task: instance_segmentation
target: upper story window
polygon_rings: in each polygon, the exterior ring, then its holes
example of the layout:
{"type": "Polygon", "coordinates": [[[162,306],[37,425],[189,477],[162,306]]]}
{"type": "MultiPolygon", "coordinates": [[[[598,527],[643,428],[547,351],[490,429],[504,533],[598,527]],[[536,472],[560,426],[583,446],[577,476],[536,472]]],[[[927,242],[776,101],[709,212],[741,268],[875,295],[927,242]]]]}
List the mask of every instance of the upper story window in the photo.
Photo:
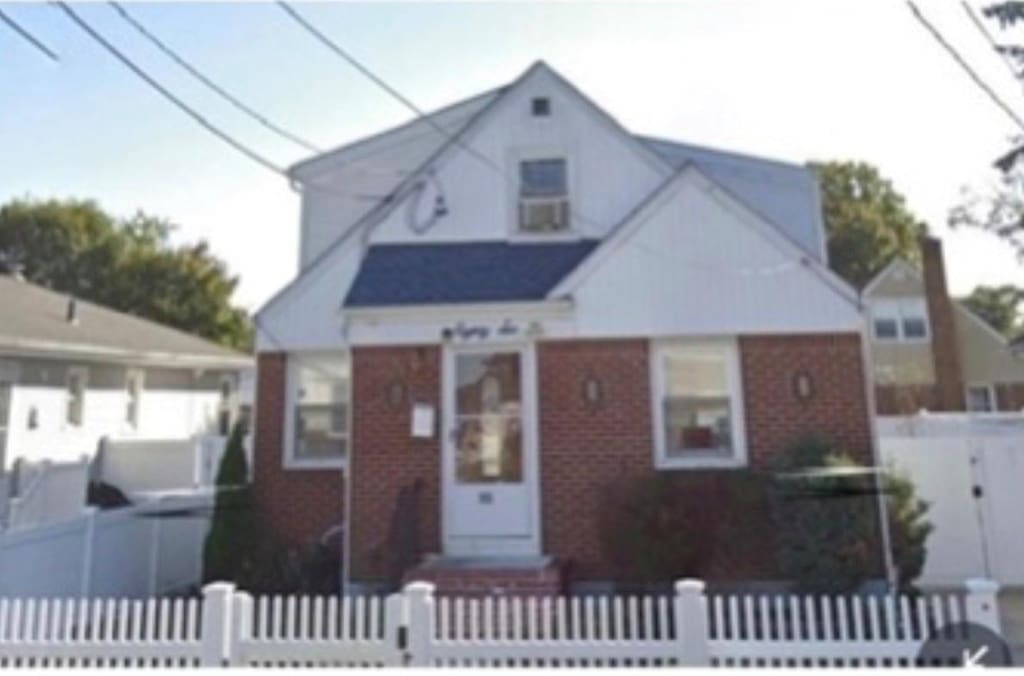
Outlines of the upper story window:
{"type": "Polygon", "coordinates": [[[347,456],[349,440],[348,420],[349,416],[350,387],[349,364],[346,354],[297,354],[289,356],[288,381],[289,412],[286,467],[335,467],[343,465],[347,456]]]}
{"type": "Polygon", "coordinates": [[[531,112],[534,117],[546,117],[550,115],[551,110],[550,99],[543,97],[536,97],[531,100],[531,112]]]}
{"type": "Polygon", "coordinates": [[[903,299],[888,299],[873,301],[871,310],[874,338],[879,341],[895,341],[920,342],[929,340],[929,326],[926,301],[921,298],[907,298],[903,299]]]}
{"type": "Polygon", "coordinates": [[[746,459],[743,419],[742,387],[740,381],[738,347],[734,341],[718,341],[694,343],[682,341],[655,344],[652,351],[652,375],[657,466],[666,468],[701,466],[741,466],[746,459]]]}
{"type": "Polygon", "coordinates": [[[564,232],[569,229],[569,213],[568,170],[566,158],[547,158],[526,160],[519,162],[519,230],[524,233],[539,233],[564,232]]]}

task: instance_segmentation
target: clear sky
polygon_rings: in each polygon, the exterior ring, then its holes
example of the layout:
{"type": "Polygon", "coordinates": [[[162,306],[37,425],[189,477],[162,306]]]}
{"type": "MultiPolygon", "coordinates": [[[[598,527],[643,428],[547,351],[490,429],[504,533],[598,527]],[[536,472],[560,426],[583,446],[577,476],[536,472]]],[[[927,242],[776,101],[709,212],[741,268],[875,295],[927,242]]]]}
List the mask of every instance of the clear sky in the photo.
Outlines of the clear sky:
{"type": "MultiPolygon", "coordinates": [[[[990,161],[1004,150],[1013,125],[970,82],[899,1],[747,2],[689,0],[677,3],[343,3],[299,5],[304,14],[423,108],[437,107],[513,79],[536,59],[546,60],[631,130],[796,161],[850,158],[874,162],[907,195],[911,208],[945,239],[950,284],[955,293],[966,293],[978,283],[1024,282],[1024,269],[1006,245],[983,233],[950,232],[944,221],[962,186],[991,180],[990,161]]],[[[51,63],[0,24],[0,202],[14,196],[93,197],[114,213],[127,215],[138,209],[168,217],[180,226],[176,237],[183,241],[204,238],[242,279],[236,300],[253,310],[296,273],[298,198],[284,180],[237,154],[159,97],[50,5],[4,4],[2,8],[61,55],[60,64],[51,63]]],[[[298,28],[278,7],[269,4],[132,4],[136,16],[209,75],[275,121],[326,148],[408,119],[407,111],[298,28]]],[[[75,6],[78,11],[159,80],[221,126],[282,166],[309,154],[264,129],[200,86],[139,36],[106,3],[75,6]]],[[[958,0],[922,2],[922,8],[998,91],[1024,113],[1024,94],[968,20],[958,0]]]]}

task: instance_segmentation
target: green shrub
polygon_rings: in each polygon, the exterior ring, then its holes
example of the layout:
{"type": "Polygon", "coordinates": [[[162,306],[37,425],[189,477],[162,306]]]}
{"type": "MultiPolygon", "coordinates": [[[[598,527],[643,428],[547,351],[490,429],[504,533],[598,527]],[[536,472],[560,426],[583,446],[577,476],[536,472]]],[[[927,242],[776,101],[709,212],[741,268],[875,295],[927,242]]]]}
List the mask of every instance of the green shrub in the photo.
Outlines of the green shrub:
{"type": "Polygon", "coordinates": [[[765,485],[762,478],[745,471],[695,472],[660,472],[619,480],[608,486],[600,501],[600,532],[604,554],[620,582],[662,583],[685,577],[722,578],[747,576],[765,550],[764,535],[770,533],[758,519],[764,514],[765,485]]]}
{"type": "Polygon", "coordinates": [[[878,489],[886,498],[892,554],[900,585],[908,588],[922,569],[925,555],[924,541],[932,527],[924,519],[928,506],[916,497],[911,483],[905,479],[888,476],[877,479],[872,473],[856,471],[864,467],[830,444],[816,439],[807,439],[796,444],[776,461],[776,487],[773,499],[773,516],[777,531],[776,559],[781,575],[808,591],[849,591],[872,579],[885,579],[883,540],[879,515],[878,489]],[[837,470],[833,474],[803,476],[799,473],[821,469],[837,470]]]}
{"type": "Polygon", "coordinates": [[[239,582],[254,553],[260,548],[261,533],[248,480],[247,462],[244,449],[245,428],[237,423],[233,428],[219,466],[215,482],[216,488],[215,505],[211,526],[204,545],[204,580],[208,582],[222,580],[239,582]]]}

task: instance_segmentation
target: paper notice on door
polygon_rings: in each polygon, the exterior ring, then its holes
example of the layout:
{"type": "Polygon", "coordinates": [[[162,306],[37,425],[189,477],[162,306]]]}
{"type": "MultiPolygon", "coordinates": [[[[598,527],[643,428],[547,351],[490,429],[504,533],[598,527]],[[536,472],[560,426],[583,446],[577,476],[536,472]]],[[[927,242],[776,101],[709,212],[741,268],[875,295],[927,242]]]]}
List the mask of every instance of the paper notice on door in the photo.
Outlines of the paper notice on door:
{"type": "Polygon", "coordinates": [[[435,423],[435,408],[432,404],[415,403],[413,406],[411,435],[415,438],[432,438],[434,435],[435,423]]]}

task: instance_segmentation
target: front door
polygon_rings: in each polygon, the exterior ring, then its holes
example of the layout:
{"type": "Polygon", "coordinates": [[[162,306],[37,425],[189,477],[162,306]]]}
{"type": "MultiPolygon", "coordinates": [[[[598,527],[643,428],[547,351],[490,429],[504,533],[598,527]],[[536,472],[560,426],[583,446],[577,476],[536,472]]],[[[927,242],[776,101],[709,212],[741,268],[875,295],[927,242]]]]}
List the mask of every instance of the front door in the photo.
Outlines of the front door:
{"type": "Polygon", "coordinates": [[[450,347],[446,349],[444,381],[445,440],[443,457],[445,550],[448,555],[470,556],[531,555],[539,553],[539,532],[536,483],[535,383],[533,353],[530,347],[472,348],[450,347]]]}

